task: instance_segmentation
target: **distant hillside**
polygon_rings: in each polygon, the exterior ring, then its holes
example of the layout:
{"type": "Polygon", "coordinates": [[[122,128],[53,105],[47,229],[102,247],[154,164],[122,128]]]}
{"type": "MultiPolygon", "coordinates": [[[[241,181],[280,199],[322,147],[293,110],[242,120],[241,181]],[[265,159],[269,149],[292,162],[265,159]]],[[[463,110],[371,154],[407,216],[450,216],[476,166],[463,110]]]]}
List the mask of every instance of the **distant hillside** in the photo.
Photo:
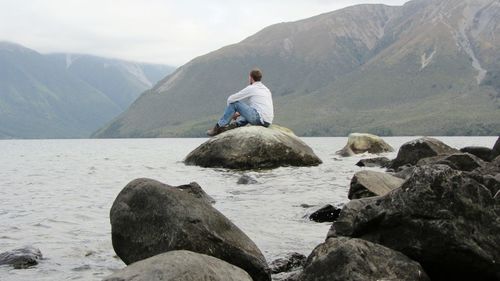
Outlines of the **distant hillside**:
{"type": "Polygon", "coordinates": [[[202,136],[207,128],[213,125],[225,105],[226,97],[244,87],[249,69],[258,65],[264,72],[264,83],[272,90],[275,102],[276,122],[291,128],[300,135],[345,135],[356,130],[384,135],[498,135],[500,131],[500,4],[499,0],[415,0],[399,7],[380,5],[359,5],[299,21],[273,25],[238,43],[194,59],[160,82],[152,89],[146,92],[122,115],[96,133],[96,137],[147,137],[202,136]]]}
{"type": "Polygon", "coordinates": [[[172,67],[157,65],[142,64],[85,55],[60,54],[42,55],[33,50],[14,44],[6,42],[0,42],[0,120],[0,138],[71,138],[86,137],[122,112],[145,90],[149,88],[161,78],[173,71],[172,67]]]}

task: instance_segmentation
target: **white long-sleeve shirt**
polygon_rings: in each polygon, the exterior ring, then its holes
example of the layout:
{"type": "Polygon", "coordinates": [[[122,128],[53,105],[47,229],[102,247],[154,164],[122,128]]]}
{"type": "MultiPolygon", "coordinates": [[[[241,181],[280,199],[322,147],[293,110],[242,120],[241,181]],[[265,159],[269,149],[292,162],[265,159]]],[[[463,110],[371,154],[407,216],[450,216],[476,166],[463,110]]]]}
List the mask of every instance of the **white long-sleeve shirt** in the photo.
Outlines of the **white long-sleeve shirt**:
{"type": "Polygon", "coordinates": [[[261,82],[254,82],[254,83],[246,87],[240,91],[228,97],[227,102],[228,105],[237,101],[241,101],[244,102],[251,107],[257,110],[257,111],[263,120],[271,125],[274,117],[274,113],[272,97],[271,91],[261,82]]]}

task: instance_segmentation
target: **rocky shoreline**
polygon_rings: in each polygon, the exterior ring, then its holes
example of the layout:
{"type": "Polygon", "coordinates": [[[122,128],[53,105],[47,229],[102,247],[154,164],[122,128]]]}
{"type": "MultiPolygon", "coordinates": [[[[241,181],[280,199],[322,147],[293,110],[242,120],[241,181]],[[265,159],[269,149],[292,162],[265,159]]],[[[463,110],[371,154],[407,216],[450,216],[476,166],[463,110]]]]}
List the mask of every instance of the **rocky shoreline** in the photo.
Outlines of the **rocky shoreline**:
{"type": "Polygon", "coordinates": [[[331,206],[323,211],[334,221],[324,243],[317,246],[307,258],[295,253],[269,264],[253,241],[211,205],[212,200],[196,183],[174,187],[148,179],[137,179],[128,184],[116,198],[110,213],[113,245],[116,253],[128,266],[103,280],[107,281],[148,280],[386,280],[500,280],[500,150],[500,137],[493,148],[463,148],[461,152],[433,138],[423,138],[403,144],[396,158],[383,165],[389,169],[384,173],[374,174],[370,172],[354,175],[350,190],[351,200],[334,217],[335,209],[331,206]]]}

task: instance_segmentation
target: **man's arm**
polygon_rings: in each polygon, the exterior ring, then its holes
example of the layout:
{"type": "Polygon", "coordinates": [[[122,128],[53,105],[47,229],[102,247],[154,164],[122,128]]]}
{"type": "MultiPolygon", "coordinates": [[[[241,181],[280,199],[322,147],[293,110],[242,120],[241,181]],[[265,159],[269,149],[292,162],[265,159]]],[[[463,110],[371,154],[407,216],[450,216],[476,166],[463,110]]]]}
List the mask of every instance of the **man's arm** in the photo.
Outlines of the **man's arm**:
{"type": "Polygon", "coordinates": [[[239,101],[249,97],[252,95],[251,86],[248,86],[246,87],[237,93],[234,94],[228,97],[227,101],[227,105],[228,105],[237,101],[239,101]]]}

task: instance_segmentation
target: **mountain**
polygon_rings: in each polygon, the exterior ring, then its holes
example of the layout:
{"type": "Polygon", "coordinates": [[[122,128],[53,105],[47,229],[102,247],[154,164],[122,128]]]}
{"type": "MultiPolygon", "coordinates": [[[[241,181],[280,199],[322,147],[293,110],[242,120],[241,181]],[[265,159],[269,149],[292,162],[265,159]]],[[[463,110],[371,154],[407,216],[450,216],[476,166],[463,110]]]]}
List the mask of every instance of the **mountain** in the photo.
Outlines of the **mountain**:
{"type": "Polygon", "coordinates": [[[86,137],[122,112],[145,90],[149,88],[161,78],[173,71],[172,67],[157,65],[142,64],[85,55],[59,54],[43,55],[35,51],[16,44],[5,42],[0,42],[0,121],[0,138],[71,138],[86,137]]]}
{"type": "Polygon", "coordinates": [[[227,96],[244,87],[250,69],[257,66],[265,72],[263,81],[273,92],[275,107],[275,122],[291,128],[300,135],[320,135],[343,136],[356,131],[368,132],[383,135],[499,135],[500,128],[500,0],[413,0],[402,6],[358,5],[299,21],[273,25],[242,41],[194,59],[181,67],[141,95],[128,110],[96,133],[95,137],[155,137],[202,136],[207,128],[213,125],[222,112],[227,96]]]}

